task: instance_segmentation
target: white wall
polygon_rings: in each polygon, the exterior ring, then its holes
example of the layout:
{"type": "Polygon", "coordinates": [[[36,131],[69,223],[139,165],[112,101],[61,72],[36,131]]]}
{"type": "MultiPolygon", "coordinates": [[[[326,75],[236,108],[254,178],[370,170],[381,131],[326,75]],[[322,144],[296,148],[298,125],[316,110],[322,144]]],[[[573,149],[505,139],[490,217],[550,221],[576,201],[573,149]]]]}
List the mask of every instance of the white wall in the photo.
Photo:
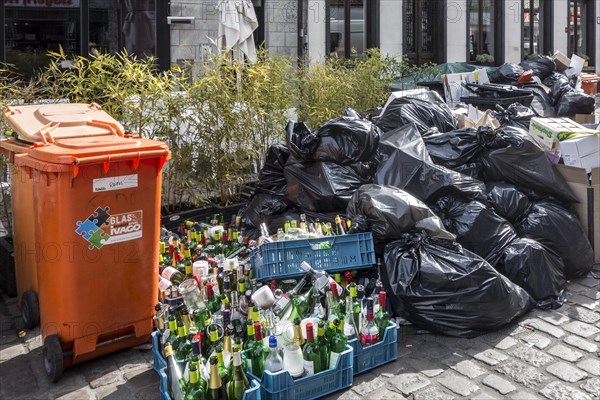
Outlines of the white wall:
{"type": "Polygon", "coordinates": [[[391,56],[401,58],[403,51],[403,0],[380,0],[380,36],[379,41],[382,54],[391,56]]]}
{"type": "Polygon", "coordinates": [[[571,56],[567,53],[568,51],[568,33],[565,32],[565,29],[568,25],[568,10],[569,2],[565,0],[557,0],[553,2],[554,8],[554,22],[553,26],[554,32],[554,47],[553,51],[561,51],[564,55],[571,56]]]}
{"type": "Polygon", "coordinates": [[[522,54],[521,41],[523,32],[522,27],[523,12],[521,0],[505,0],[504,6],[505,16],[505,38],[504,42],[505,62],[510,63],[520,63],[522,59],[522,54]]]}
{"type": "Polygon", "coordinates": [[[307,29],[308,39],[308,56],[311,63],[320,62],[324,61],[327,54],[326,44],[327,40],[326,35],[326,0],[309,0],[308,3],[307,29]]]}
{"type": "Polygon", "coordinates": [[[447,63],[458,62],[466,62],[468,49],[467,34],[467,29],[468,11],[466,1],[462,0],[448,0],[446,6],[446,16],[447,22],[446,26],[447,44],[447,63]]]}

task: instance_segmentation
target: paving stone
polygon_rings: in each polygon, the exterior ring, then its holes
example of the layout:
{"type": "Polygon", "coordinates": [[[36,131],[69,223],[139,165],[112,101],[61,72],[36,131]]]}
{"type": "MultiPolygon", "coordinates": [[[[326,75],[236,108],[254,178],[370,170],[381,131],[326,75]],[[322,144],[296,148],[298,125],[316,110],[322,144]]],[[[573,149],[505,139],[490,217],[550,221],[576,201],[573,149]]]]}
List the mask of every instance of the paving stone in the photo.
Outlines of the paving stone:
{"type": "Polygon", "coordinates": [[[128,400],[136,398],[131,391],[129,391],[127,385],[121,384],[123,385],[109,385],[101,387],[94,389],[94,392],[97,398],[97,399],[118,400],[128,400]]]}
{"type": "Polygon", "coordinates": [[[587,377],[588,375],[587,373],[564,362],[560,361],[547,367],[546,371],[565,381],[573,383],[587,377]]]}
{"type": "Polygon", "coordinates": [[[486,371],[473,362],[469,360],[464,360],[451,367],[453,369],[461,374],[466,376],[472,379],[484,374],[486,371]]]}
{"type": "Polygon", "coordinates": [[[0,351],[0,363],[28,353],[28,349],[24,344],[20,343],[3,345],[0,351]]]}
{"type": "Polygon", "coordinates": [[[595,396],[596,396],[600,397],[600,378],[592,378],[584,381],[580,384],[580,388],[581,388],[595,396]]]}
{"type": "Polygon", "coordinates": [[[362,399],[364,398],[353,391],[349,389],[348,389],[340,391],[336,392],[335,392],[327,396],[323,397],[323,400],[357,400],[362,399]]]}
{"type": "Polygon", "coordinates": [[[587,394],[558,381],[556,381],[549,384],[542,389],[539,393],[552,400],[592,400],[587,394]]]}
{"type": "Polygon", "coordinates": [[[414,400],[454,400],[456,397],[452,394],[447,393],[435,386],[431,386],[421,390],[414,393],[414,400]]]}
{"type": "Polygon", "coordinates": [[[584,323],[580,321],[573,321],[563,326],[564,329],[569,332],[585,338],[592,336],[600,332],[600,329],[590,324],[584,323]]]}
{"type": "Polygon", "coordinates": [[[583,357],[583,354],[577,351],[576,351],[569,347],[559,344],[554,346],[547,350],[548,354],[558,357],[562,359],[570,362],[574,362],[578,360],[583,357]]]}
{"type": "Polygon", "coordinates": [[[506,350],[512,347],[518,343],[518,341],[513,338],[509,336],[504,338],[499,342],[495,345],[496,348],[502,350],[506,350]]]}
{"type": "Polygon", "coordinates": [[[596,288],[592,288],[585,291],[581,292],[580,293],[580,294],[593,300],[600,300],[600,291],[596,288]]]}
{"type": "Polygon", "coordinates": [[[565,343],[585,351],[593,353],[598,351],[598,346],[594,343],[574,335],[569,335],[563,339],[565,343]]]}
{"type": "Polygon", "coordinates": [[[91,400],[96,399],[96,397],[93,391],[88,387],[84,387],[80,389],[63,395],[59,397],[57,397],[57,400],[78,400],[87,399],[91,400]]]}
{"type": "Polygon", "coordinates": [[[568,286],[566,290],[570,293],[579,293],[584,292],[589,289],[589,287],[584,285],[582,285],[577,282],[575,282],[571,281],[568,286]]]}
{"type": "Polygon", "coordinates": [[[522,391],[520,391],[515,393],[509,398],[512,400],[527,400],[542,399],[542,397],[538,396],[538,395],[522,391]]]}
{"type": "Polygon", "coordinates": [[[355,378],[352,387],[354,391],[363,396],[367,395],[368,393],[372,392],[381,387],[386,385],[386,381],[384,379],[380,378],[373,374],[368,373],[366,374],[362,374],[355,378]]]}
{"type": "Polygon", "coordinates": [[[429,385],[430,381],[415,373],[404,373],[397,376],[391,381],[392,385],[396,387],[401,392],[405,395],[408,395],[416,391],[429,385]]]}
{"type": "Polygon", "coordinates": [[[131,369],[123,373],[123,378],[127,381],[127,385],[132,389],[139,389],[148,386],[156,384],[156,377],[157,375],[150,365],[146,365],[135,369],[131,369]]]}
{"type": "Polygon", "coordinates": [[[483,384],[492,388],[499,392],[500,394],[504,395],[516,390],[516,387],[510,383],[510,382],[499,376],[494,374],[490,374],[484,378],[482,382],[483,384]]]}
{"type": "Polygon", "coordinates": [[[94,389],[99,387],[124,381],[122,375],[121,371],[115,370],[98,377],[96,379],[89,381],[90,387],[94,389]]]}
{"type": "Polygon", "coordinates": [[[595,278],[589,277],[587,278],[575,280],[577,281],[574,283],[585,286],[589,288],[599,287],[600,285],[600,280],[595,278]]]}
{"type": "Polygon", "coordinates": [[[474,358],[487,364],[491,366],[494,366],[507,359],[507,356],[494,350],[489,349],[479,353],[473,355],[474,358]]]}
{"type": "Polygon", "coordinates": [[[133,396],[129,399],[142,400],[161,400],[160,392],[155,384],[152,386],[147,386],[143,388],[133,391],[133,396]]]}
{"type": "Polygon", "coordinates": [[[493,395],[489,393],[484,391],[480,391],[474,395],[469,397],[469,399],[474,400],[497,400],[498,396],[495,394],[493,395]]]}
{"type": "Polygon", "coordinates": [[[600,301],[589,298],[589,297],[578,294],[568,294],[566,299],[570,302],[573,302],[586,308],[593,311],[598,308],[599,304],[600,306],[600,301]]]}
{"type": "Polygon", "coordinates": [[[375,391],[366,395],[366,399],[371,400],[392,400],[399,399],[397,400],[406,399],[402,394],[395,392],[392,391],[386,388],[380,388],[375,391]]]}
{"type": "Polygon", "coordinates": [[[539,314],[537,316],[541,319],[556,326],[558,326],[566,322],[570,321],[569,317],[568,316],[558,312],[554,310],[549,310],[551,311],[543,311],[539,314]]]}
{"type": "Polygon", "coordinates": [[[32,392],[36,392],[38,388],[34,379],[32,379],[32,370],[27,361],[21,358],[12,362],[6,362],[0,365],[0,399],[9,399],[24,396],[30,396],[32,392]]]}
{"type": "Polygon", "coordinates": [[[475,393],[481,389],[476,385],[476,384],[469,380],[465,378],[455,374],[449,374],[437,380],[442,385],[453,392],[462,396],[469,396],[475,393]]]}
{"type": "Polygon", "coordinates": [[[419,372],[426,376],[430,378],[434,377],[444,372],[445,369],[441,368],[441,364],[436,361],[431,360],[427,359],[405,358],[403,361],[419,372]]]}
{"type": "Polygon", "coordinates": [[[507,376],[513,380],[529,388],[535,389],[535,388],[549,379],[548,377],[541,373],[535,368],[518,361],[509,361],[495,368],[495,370],[507,376]]]}
{"type": "Polygon", "coordinates": [[[582,307],[576,306],[577,307],[572,307],[566,312],[568,316],[574,319],[587,323],[591,324],[595,323],[600,320],[600,314],[582,307]]]}
{"type": "Polygon", "coordinates": [[[591,374],[591,375],[600,376],[600,360],[597,358],[589,358],[577,363],[577,367],[591,374]]]}
{"type": "Polygon", "coordinates": [[[519,345],[519,346],[506,353],[516,358],[526,362],[536,367],[540,367],[552,362],[554,358],[539,350],[523,345],[519,345]]]}
{"type": "MultiPolygon", "coordinates": [[[[548,334],[556,338],[559,338],[565,335],[565,333],[562,329],[547,322],[543,321],[538,318],[531,318],[523,321],[518,324],[529,327],[536,331],[540,331],[548,334]]],[[[527,340],[527,332],[523,332],[522,334],[527,340]]]]}
{"type": "Polygon", "coordinates": [[[553,339],[552,339],[545,335],[539,332],[534,332],[536,333],[526,340],[522,340],[522,342],[526,345],[532,346],[542,350],[552,343],[553,339]]]}

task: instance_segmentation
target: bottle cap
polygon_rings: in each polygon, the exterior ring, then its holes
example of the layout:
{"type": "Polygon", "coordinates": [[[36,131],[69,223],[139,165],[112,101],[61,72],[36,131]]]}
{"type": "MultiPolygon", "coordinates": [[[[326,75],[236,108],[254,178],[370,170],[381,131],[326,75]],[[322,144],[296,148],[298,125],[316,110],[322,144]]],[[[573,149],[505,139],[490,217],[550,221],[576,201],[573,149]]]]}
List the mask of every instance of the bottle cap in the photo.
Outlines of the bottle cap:
{"type": "Polygon", "coordinates": [[[276,348],[277,346],[277,339],[275,335],[271,335],[269,338],[269,348],[276,348]]]}

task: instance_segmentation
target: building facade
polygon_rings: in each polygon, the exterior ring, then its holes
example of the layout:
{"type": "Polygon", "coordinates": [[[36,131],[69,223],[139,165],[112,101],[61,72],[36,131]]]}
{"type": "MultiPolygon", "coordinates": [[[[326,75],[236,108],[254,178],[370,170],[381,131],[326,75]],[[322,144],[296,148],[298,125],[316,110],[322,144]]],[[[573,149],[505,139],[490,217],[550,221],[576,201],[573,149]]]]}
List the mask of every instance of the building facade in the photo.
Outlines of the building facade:
{"type": "MultiPolygon", "coordinates": [[[[589,65],[598,68],[600,64],[600,0],[253,0],[259,24],[255,34],[255,42],[274,52],[296,57],[303,62],[319,62],[329,56],[350,58],[362,56],[368,48],[380,48],[384,53],[397,57],[407,56],[413,63],[477,61],[485,57],[496,65],[506,62],[518,62],[530,54],[546,54],[558,50],[568,55],[575,53],[589,57],[589,65]]],[[[157,56],[161,68],[167,68],[174,63],[201,62],[216,49],[219,15],[216,8],[217,0],[0,0],[0,24],[4,27],[0,41],[0,61],[14,64],[28,75],[47,62],[46,52],[61,47],[68,53],[86,55],[94,49],[112,52],[125,48],[136,54],[157,56]]]]}

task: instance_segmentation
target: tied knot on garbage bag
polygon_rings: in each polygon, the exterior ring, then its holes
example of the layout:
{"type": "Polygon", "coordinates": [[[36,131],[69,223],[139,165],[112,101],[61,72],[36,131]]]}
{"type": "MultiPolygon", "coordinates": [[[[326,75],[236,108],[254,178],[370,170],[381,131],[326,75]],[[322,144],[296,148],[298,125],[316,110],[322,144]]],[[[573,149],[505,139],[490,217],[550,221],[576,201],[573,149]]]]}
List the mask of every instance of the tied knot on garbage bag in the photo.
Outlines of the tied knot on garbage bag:
{"type": "Polygon", "coordinates": [[[385,248],[385,267],[382,272],[384,276],[383,280],[395,315],[402,316],[420,328],[436,333],[461,337],[474,337],[500,328],[531,309],[535,303],[527,292],[499,273],[484,260],[451,240],[433,237],[426,233],[403,234],[398,240],[388,243],[385,248]]]}

